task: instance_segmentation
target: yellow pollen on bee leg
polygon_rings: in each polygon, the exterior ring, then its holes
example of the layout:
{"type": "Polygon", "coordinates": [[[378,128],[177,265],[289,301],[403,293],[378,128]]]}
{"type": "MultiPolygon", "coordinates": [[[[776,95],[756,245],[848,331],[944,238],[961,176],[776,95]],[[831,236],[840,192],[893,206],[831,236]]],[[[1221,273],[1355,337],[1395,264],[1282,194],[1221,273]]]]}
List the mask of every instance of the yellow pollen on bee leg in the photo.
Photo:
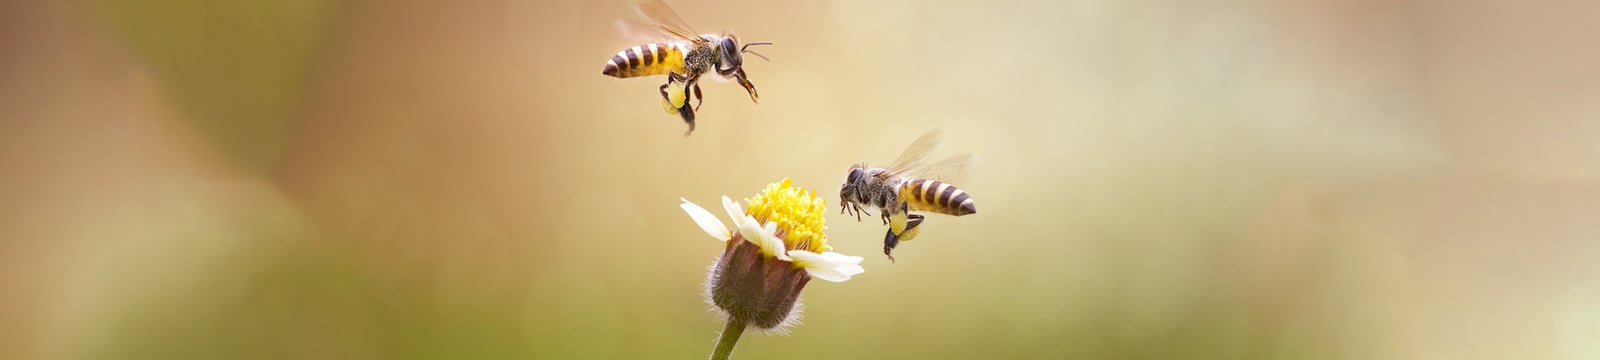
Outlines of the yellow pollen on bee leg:
{"type": "Polygon", "coordinates": [[[903,243],[911,240],[915,238],[920,233],[921,227],[910,229],[903,232],[899,235],[898,241],[903,243]]]}
{"type": "Polygon", "coordinates": [[[687,99],[686,92],[682,87],[672,84],[667,87],[667,98],[661,99],[661,104],[665,112],[669,114],[677,114],[679,109],[683,107],[687,99]]]}

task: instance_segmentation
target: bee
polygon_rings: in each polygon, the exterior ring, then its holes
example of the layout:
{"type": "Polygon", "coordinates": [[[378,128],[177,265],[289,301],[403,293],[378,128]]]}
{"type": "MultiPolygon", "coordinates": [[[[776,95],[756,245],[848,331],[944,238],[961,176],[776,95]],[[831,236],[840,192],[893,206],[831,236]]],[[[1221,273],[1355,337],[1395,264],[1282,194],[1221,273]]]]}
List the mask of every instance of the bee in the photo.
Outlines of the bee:
{"type": "Polygon", "coordinates": [[[618,78],[630,78],[665,74],[669,79],[658,88],[666,111],[676,110],[688,126],[687,137],[695,128],[695,114],[703,100],[698,82],[701,75],[713,72],[719,76],[737,81],[748,93],[753,102],[758,102],[759,96],[753,83],[749,81],[743,68],[743,54],[748,53],[767,60],[762,54],[749,50],[750,46],[771,45],[771,42],[752,42],[740,46],[738,37],[730,32],[719,34],[699,34],[691,29],[667,4],[660,0],[644,0],[634,7],[649,23],[624,20],[618,22],[624,33],[643,38],[668,38],[666,41],[649,43],[622,50],[610,59],[601,74],[618,78]],[[690,94],[698,101],[693,107],[688,106],[690,94]]]}
{"type": "Polygon", "coordinates": [[[935,130],[927,133],[916,139],[889,167],[877,168],[858,163],[852,166],[841,189],[841,213],[856,216],[860,222],[862,213],[872,208],[878,208],[884,224],[889,226],[884,241],[884,253],[893,262],[892,250],[900,243],[915,238],[920,231],[919,227],[925,220],[923,213],[936,213],[954,216],[962,216],[976,213],[975,203],[971,196],[950,182],[961,176],[977,158],[970,154],[959,155],[929,164],[922,162],[942,141],[942,132],[935,130]]]}

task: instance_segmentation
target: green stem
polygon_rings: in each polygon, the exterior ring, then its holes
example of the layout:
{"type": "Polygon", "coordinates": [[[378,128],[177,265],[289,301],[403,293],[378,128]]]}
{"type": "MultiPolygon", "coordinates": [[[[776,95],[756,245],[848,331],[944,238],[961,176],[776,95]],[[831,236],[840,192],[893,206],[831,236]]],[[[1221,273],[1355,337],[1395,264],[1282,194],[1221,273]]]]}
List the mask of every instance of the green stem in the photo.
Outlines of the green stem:
{"type": "Polygon", "coordinates": [[[710,359],[713,360],[725,360],[729,359],[734,348],[739,339],[744,332],[746,325],[744,321],[730,318],[719,338],[718,342],[710,359]]]}

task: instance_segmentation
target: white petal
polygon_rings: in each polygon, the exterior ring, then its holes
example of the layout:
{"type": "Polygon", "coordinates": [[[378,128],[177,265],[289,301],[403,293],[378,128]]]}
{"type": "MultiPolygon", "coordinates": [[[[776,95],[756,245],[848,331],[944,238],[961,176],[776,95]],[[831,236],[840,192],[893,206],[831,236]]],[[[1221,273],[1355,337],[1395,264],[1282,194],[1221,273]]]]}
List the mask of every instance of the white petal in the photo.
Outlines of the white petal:
{"type": "Polygon", "coordinates": [[[743,209],[735,202],[726,196],[723,196],[722,199],[724,207],[733,223],[734,227],[740,226],[745,215],[743,209]]]}
{"type": "Polygon", "coordinates": [[[786,253],[783,240],[775,235],[776,227],[775,223],[769,223],[765,226],[760,226],[760,222],[750,216],[746,216],[739,227],[739,232],[747,241],[760,247],[762,254],[766,256],[773,257],[786,261],[793,261],[786,253]]]}
{"type": "Polygon", "coordinates": [[[792,258],[787,255],[787,248],[784,240],[775,234],[777,229],[775,222],[768,222],[763,228],[763,233],[767,235],[767,240],[768,244],[764,249],[770,250],[769,254],[783,261],[792,261],[792,258]]]}
{"type": "Polygon", "coordinates": [[[833,269],[818,267],[807,267],[803,269],[813,278],[820,279],[832,282],[841,282],[846,281],[851,277],[833,269]]]}
{"type": "Polygon", "coordinates": [[[745,240],[755,245],[764,247],[766,244],[760,225],[753,217],[746,216],[744,220],[739,223],[738,230],[739,232],[745,240]]]}
{"type": "Polygon", "coordinates": [[[774,236],[769,241],[769,245],[768,247],[773,249],[773,255],[780,260],[792,262],[794,260],[786,253],[784,240],[778,237],[774,236]]]}
{"type": "Polygon", "coordinates": [[[789,250],[789,255],[795,259],[794,263],[801,266],[814,278],[837,282],[843,282],[855,275],[863,273],[864,269],[859,264],[864,258],[856,256],[849,256],[833,252],[825,252],[820,254],[805,250],[789,250]]]}
{"type": "Polygon", "coordinates": [[[708,211],[685,199],[679,198],[684,201],[680,206],[702,229],[714,238],[723,241],[731,240],[732,234],[724,224],[708,211]]]}

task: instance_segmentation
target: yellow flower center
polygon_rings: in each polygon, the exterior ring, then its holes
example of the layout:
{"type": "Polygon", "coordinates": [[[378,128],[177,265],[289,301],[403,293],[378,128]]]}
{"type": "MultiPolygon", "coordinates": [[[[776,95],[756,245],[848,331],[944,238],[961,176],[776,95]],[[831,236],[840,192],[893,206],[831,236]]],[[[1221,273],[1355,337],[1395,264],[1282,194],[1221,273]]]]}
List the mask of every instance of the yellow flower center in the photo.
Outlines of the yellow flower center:
{"type": "Polygon", "coordinates": [[[831,251],[826,242],[824,218],[826,207],[825,200],[817,196],[815,191],[792,186],[791,179],[785,178],[779,183],[770,184],[760,193],[746,200],[748,207],[745,213],[764,223],[776,222],[777,233],[783,238],[787,250],[807,250],[816,252],[831,251]]]}

